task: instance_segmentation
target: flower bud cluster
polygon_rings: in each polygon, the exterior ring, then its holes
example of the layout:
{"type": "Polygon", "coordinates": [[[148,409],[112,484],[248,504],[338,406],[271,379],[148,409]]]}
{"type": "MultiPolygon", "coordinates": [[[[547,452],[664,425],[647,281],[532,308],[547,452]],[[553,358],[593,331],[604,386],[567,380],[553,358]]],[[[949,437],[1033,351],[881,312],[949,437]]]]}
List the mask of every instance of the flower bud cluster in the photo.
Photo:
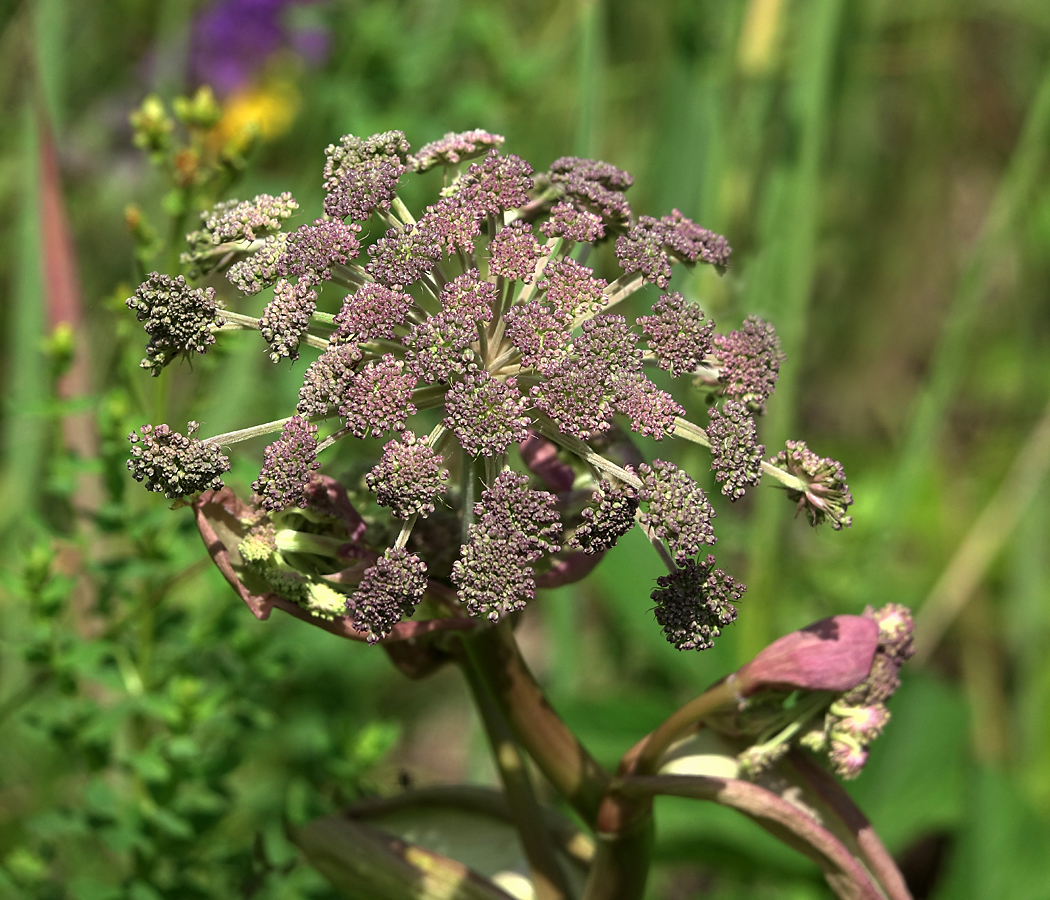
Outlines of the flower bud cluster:
{"type": "Polygon", "coordinates": [[[800,483],[799,488],[787,487],[788,498],[797,503],[797,512],[805,512],[814,527],[829,520],[833,529],[839,530],[852,524],[852,517],[845,513],[853,501],[841,463],[830,458],[821,457],[809,449],[804,442],[788,440],[785,449],[770,460],[771,464],[797,478],[800,483]]]}
{"type": "Polygon", "coordinates": [[[154,376],[179,355],[202,354],[216,341],[211,329],[223,325],[214,289],[191,289],[183,276],[172,277],[154,272],[137,288],[133,297],[127,299],[126,306],[136,313],[138,320],[143,323],[149,339],[141,366],[150,369],[154,376]]]}

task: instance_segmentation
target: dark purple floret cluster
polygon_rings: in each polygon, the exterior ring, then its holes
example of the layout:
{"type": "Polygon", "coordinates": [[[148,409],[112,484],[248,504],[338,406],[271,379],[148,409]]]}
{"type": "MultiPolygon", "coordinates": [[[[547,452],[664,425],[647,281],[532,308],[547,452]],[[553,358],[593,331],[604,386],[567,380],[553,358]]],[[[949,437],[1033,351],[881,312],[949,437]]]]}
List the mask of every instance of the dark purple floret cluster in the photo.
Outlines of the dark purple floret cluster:
{"type": "Polygon", "coordinates": [[[427,567],[419,557],[401,548],[391,548],[366,571],[358,588],[348,604],[354,627],[367,633],[367,643],[374,644],[387,635],[403,619],[411,616],[427,589],[427,567]]]}
{"type": "Polygon", "coordinates": [[[198,422],[188,422],[186,437],[163,424],[156,426],[146,425],[139,429],[139,434],[132,432],[128,438],[131,445],[130,456],[127,465],[134,479],[144,483],[147,490],[164,494],[165,498],[181,498],[209,490],[220,490],[223,485],[221,475],[230,469],[229,459],[223,455],[218,445],[203,442],[191,436],[199,429],[198,422]]]}
{"type": "Polygon", "coordinates": [[[535,580],[531,566],[545,553],[557,553],[560,548],[557,542],[561,527],[554,494],[532,489],[526,476],[508,470],[499,474],[475,507],[475,521],[471,524],[467,543],[463,545],[460,559],[454,565],[452,578],[469,613],[496,621],[506,614],[520,609],[535,596],[535,580]]]}
{"type": "Polygon", "coordinates": [[[510,154],[503,155],[492,149],[481,162],[472,164],[465,175],[454,185],[452,194],[465,209],[470,209],[477,217],[497,216],[508,210],[519,208],[528,201],[528,192],[533,186],[531,165],[520,157],[510,154]]]}
{"type": "Polygon", "coordinates": [[[648,216],[641,216],[625,235],[616,239],[616,257],[625,272],[639,272],[644,279],[666,290],[672,273],[672,263],[679,262],[691,265],[700,261],[722,267],[727,265],[731,250],[725,238],[698,226],[676,210],[671,215],[658,219],[648,216]]]}
{"type": "Polygon", "coordinates": [[[604,300],[604,292],[608,285],[603,279],[594,277],[592,270],[571,259],[567,258],[552,262],[544,268],[547,301],[553,308],[574,318],[594,314],[601,306],[604,300]]]}
{"type": "Polygon", "coordinates": [[[716,334],[713,339],[713,351],[720,364],[718,377],[726,395],[742,402],[753,412],[761,414],[765,412],[765,403],[774,391],[782,358],[779,339],[772,325],[756,316],[748,316],[740,328],[727,334],[716,334]]]}
{"type": "Polygon", "coordinates": [[[376,209],[388,210],[395,195],[399,179],[406,170],[405,163],[410,147],[402,132],[391,131],[365,138],[349,135],[344,136],[338,145],[330,145],[326,150],[326,163],[324,168],[325,212],[330,216],[341,219],[348,217],[355,221],[366,221],[376,209]]]}
{"type": "Polygon", "coordinates": [[[505,453],[512,444],[518,443],[527,438],[530,420],[526,413],[527,399],[519,393],[513,378],[502,381],[494,378],[488,371],[475,369],[466,373],[462,380],[452,384],[445,397],[446,416],[444,423],[456,436],[463,450],[472,456],[494,457],[505,453]]]}
{"type": "Polygon", "coordinates": [[[307,491],[311,476],[320,466],[316,456],[318,442],[316,438],[317,426],[296,414],[284,425],[280,437],[265,449],[263,465],[258,478],[251,486],[264,510],[278,511],[293,506],[305,508],[308,502],[307,491]]]}
{"type": "Polygon", "coordinates": [[[134,295],[126,300],[126,306],[135,313],[149,337],[145,357],[141,362],[142,368],[149,368],[156,377],[164,367],[180,355],[205,352],[216,340],[210,329],[224,324],[213,288],[191,290],[183,276],[172,277],[154,272],[137,288],[134,295]]]}
{"type": "Polygon", "coordinates": [[[497,231],[490,244],[490,272],[499,277],[511,280],[518,280],[525,284],[531,283],[536,264],[541,255],[541,248],[531,231],[531,227],[520,219],[497,231]]]}
{"type": "Polygon", "coordinates": [[[419,227],[425,230],[443,251],[451,256],[458,253],[465,254],[474,252],[474,240],[480,236],[480,223],[484,218],[484,213],[470,205],[469,198],[457,195],[445,198],[427,208],[426,213],[419,219],[419,227]]]}
{"type": "Polygon", "coordinates": [[[712,469],[724,495],[735,501],[744,495],[746,487],[757,485],[761,477],[764,446],[757,443],[755,423],[743,403],[733,400],[726,400],[721,409],[713,406],[709,411],[710,420],[706,432],[711,443],[712,469]]]}
{"type": "Polygon", "coordinates": [[[375,282],[371,282],[363,285],[345,298],[341,309],[334,319],[335,330],[330,339],[338,343],[362,343],[379,339],[395,340],[397,326],[403,324],[414,302],[410,294],[375,282]]]}
{"type": "Polygon", "coordinates": [[[563,201],[554,205],[550,212],[549,220],[541,225],[540,229],[547,238],[562,238],[568,241],[594,243],[602,239],[605,233],[602,217],[595,213],[579,208],[568,202],[563,201]]]}
{"type": "Polygon", "coordinates": [[[538,300],[532,300],[525,304],[513,306],[505,316],[507,337],[520,355],[522,364],[547,372],[554,363],[565,356],[565,348],[571,337],[572,315],[552,308],[538,300]]]}
{"type": "Polygon", "coordinates": [[[424,145],[414,154],[408,157],[409,163],[413,171],[421,173],[438,166],[452,166],[484,154],[489,150],[498,148],[506,141],[503,136],[477,129],[460,133],[448,132],[440,139],[424,145]]]}
{"type": "Polygon", "coordinates": [[[639,371],[622,377],[615,382],[614,405],[615,411],[627,418],[632,431],[659,441],[674,434],[676,417],[685,415],[685,409],[668,393],[660,389],[639,371]]]}
{"type": "Polygon", "coordinates": [[[789,473],[799,479],[803,486],[799,488],[787,487],[788,497],[797,503],[797,512],[805,512],[814,527],[828,520],[836,531],[852,525],[852,517],[845,512],[853,502],[841,463],[830,458],[821,457],[809,449],[804,442],[787,440],[786,449],[770,460],[771,464],[789,473]]]}
{"type": "Polygon", "coordinates": [[[647,505],[647,510],[641,514],[640,521],[650,534],[666,542],[673,558],[681,566],[685,560],[696,556],[704,546],[715,544],[716,539],[711,522],[715,513],[703,489],[686,473],[670,462],[655,459],[651,465],[642,463],[638,469],[642,484],[638,493],[639,499],[647,505]]]}
{"type": "Polygon", "coordinates": [[[318,218],[312,225],[304,225],[288,236],[285,253],[280,262],[281,275],[292,276],[315,283],[331,280],[332,265],[345,265],[357,256],[361,246],[356,235],[360,232],[360,226],[337,219],[318,218]]]}
{"type": "Polygon", "coordinates": [[[379,504],[390,508],[391,514],[397,518],[406,520],[415,514],[425,518],[435,510],[435,499],[444,492],[449,473],[443,466],[443,459],[434,449],[427,438],[417,438],[413,432],[406,432],[402,438],[390,441],[384,446],[382,457],[366,476],[365,481],[368,488],[374,493],[379,504]]]}
{"type": "Polygon", "coordinates": [[[381,359],[371,361],[355,373],[347,385],[338,409],[350,434],[360,439],[368,436],[379,437],[388,431],[402,431],[408,416],[415,414],[416,410],[412,402],[412,390],[416,382],[415,376],[405,371],[404,363],[391,354],[386,354],[381,359]]]}
{"type": "Polygon", "coordinates": [[[738,614],[734,605],[747,589],[719,569],[714,568],[715,558],[708,554],[702,562],[691,559],[681,560],[675,572],[657,579],[658,586],[650,596],[656,603],[655,616],[669,642],[680,650],[708,650],[724,628],[735,620],[738,614]]]}
{"type": "Polygon", "coordinates": [[[646,337],[649,347],[655,355],[659,366],[676,377],[693,372],[711,352],[711,336],[714,325],[713,321],[706,319],[703,310],[696,304],[686,302],[680,293],[675,292],[660,297],[653,305],[653,315],[639,317],[637,321],[646,337]]]}
{"type": "Polygon", "coordinates": [[[254,295],[273,285],[282,272],[282,263],[289,236],[283,232],[279,232],[266,238],[256,252],[233,264],[227,271],[227,278],[230,283],[246,294],[254,295]]]}
{"type": "Polygon", "coordinates": [[[275,364],[283,358],[294,360],[299,358],[298,349],[303,336],[307,331],[311,317],[316,307],[317,293],[306,280],[300,280],[294,284],[281,278],[275,286],[272,299],[267,305],[261,318],[259,327],[262,336],[270,348],[270,358],[275,364]]]}
{"type": "Polygon", "coordinates": [[[577,527],[568,544],[573,549],[578,549],[590,554],[602,552],[615,546],[616,542],[633,527],[638,505],[637,492],[629,485],[603,480],[598,483],[592,498],[593,506],[586,507],[582,512],[583,522],[577,527]]]}
{"type": "Polygon", "coordinates": [[[603,231],[622,231],[630,221],[630,208],[623,194],[633,183],[633,178],[625,171],[605,162],[575,157],[562,157],[552,163],[549,176],[552,183],[566,199],[579,209],[597,216],[602,220],[603,231]]]}
{"type": "Polygon", "coordinates": [[[302,416],[328,416],[333,408],[340,405],[353,379],[356,367],[362,358],[362,351],[354,344],[333,344],[307,368],[299,394],[297,410],[302,416]]]}

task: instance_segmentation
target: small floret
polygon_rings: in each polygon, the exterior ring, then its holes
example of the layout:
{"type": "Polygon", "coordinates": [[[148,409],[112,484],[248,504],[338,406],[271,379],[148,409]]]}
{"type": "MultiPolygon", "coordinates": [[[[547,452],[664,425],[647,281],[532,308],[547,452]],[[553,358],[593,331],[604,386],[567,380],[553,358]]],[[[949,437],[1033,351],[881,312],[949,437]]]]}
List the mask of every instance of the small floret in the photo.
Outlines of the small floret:
{"type": "Polygon", "coordinates": [[[287,233],[279,232],[266,238],[256,252],[234,264],[227,270],[226,277],[230,283],[246,294],[254,295],[273,285],[281,273],[281,265],[288,239],[287,233]]]}
{"type": "Polygon", "coordinates": [[[149,336],[145,356],[140,365],[144,368],[150,368],[153,376],[158,376],[163,368],[180,355],[203,354],[216,340],[210,329],[224,324],[213,288],[191,290],[183,276],[173,277],[154,272],[137,288],[134,295],[126,301],[126,306],[134,312],[149,336]]]}
{"type": "Polygon", "coordinates": [[[747,588],[719,569],[714,569],[715,557],[708,555],[701,563],[691,559],[681,560],[675,572],[657,579],[658,588],[652,590],[651,599],[657,603],[655,615],[669,642],[680,650],[708,650],[724,628],[737,618],[737,610],[733,604],[741,598],[747,588]]]}
{"type": "Polygon", "coordinates": [[[419,438],[410,431],[400,440],[393,440],[384,445],[382,458],[365,477],[366,486],[375,494],[378,504],[389,507],[394,518],[407,519],[414,515],[426,517],[435,511],[435,499],[444,492],[449,473],[442,465],[442,457],[432,448],[427,437],[419,438]]]}
{"type": "Polygon", "coordinates": [[[483,154],[502,145],[505,140],[503,136],[476,129],[460,133],[448,132],[442,138],[425,145],[415,154],[408,157],[410,167],[416,172],[423,173],[437,166],[454,166],[483,154]]]}
{"type": "Polygon", "coordinates": [[[267,305],[260,320],[259,326],[261,335],[270,347],[270,360],[277,364],[283,357],[295,361],[299,357],[298,347],[309,326],[311,316],[316,308],[317,294],[308,281],[300,280],[295,285],[281,278],[275,286],[272,299],[267,305]]]}
{"type": "Polygon", "coordinates": [[[666,541],[672,556],[681,567],[687,559],[697,556],[703,546],[715,544],[716,540],[711,523],[715,513],[703,489],[686,473],[670,462],[655,459],[651,465],[642,463],[638,470],[643,485],[638,493],[640,500],[647,505],[647,511],[641,514],[640,522],[654,537],[666,541]]]}
{"type": "Polygon", "coordinates": [[[762,458],[765,450],[764,446],[757,443],[755,424],[743,403],[733,400],[726,400],[721,410],[713,406],[709,412],[710,420],[706,431],[711,444],[712,466],[716,480],[722,484],[722,493],[734,501],[743,496],[747,487],[760,483],[762,458]]]}
{"type": "Polygon", "coordinates": [[[352,135],[343,136],[338,145],[330,145],[326,150],[326,161],[324,169],[325,212],[332,217],[342,219],[348,217],[356,221],[366,221],[375,209],[389,209],[396,192],[399,179],[406,170],[405,163],[410,147],[401,131],[390,131],[363,138],[352,135]]]}
{"type": "Polygon", "coordinates": [[[367,436],[378,437],[391,430],[402,431],[408,416],[415,414],[416,410],[411,401],[413,388],[416,382],[415,376],[405,371],[404,362],[387,353],[379,360],[372,360],[356,373],[347,385],[338,409],[350,434],[362,439],[367,436]]]}
{"type": "Polygon", "coordinates": [[[318,218],[312,225],[304,225],[288,236],[285,254],[281,260],[281,274],[317,283],[330,280],[333,265],[346,265],[358,255],[360,245],[357,236],[361,226],[346,223],[339,219],[318,218]]]}
{"type": "Polygon", "coordinates": [[[391,548],[366,571],[358,588],[347,606],[348,611],[352,611],[354,627],[367,633],[367,643],[373,644],[386,637],[401,620],[411,616],[427,589],[427,567],[419,557],[403,549],[391,548]]]}
{"type": "Polygon", "coordinates": [[[753,412],[760,414],[765,412],[765,403],[774,391],[782,358],[779,339],[772,325],[755,316],[748,316],[740,329],[724,335],[716,334],[713,339],[713,352],[720,364],[719,379],[727,396],[741,401],[753,412]]]}
{"type": "Polygon", "coordinates": [[[331,341],[361,343],[379,339],[394,340],[396,336],[396,326],[403,324],[414,302],[410,294],[375,282],[371,282],[363,285],[345,298],[341,309],[334,319],[335,330],[331,337],[331,341]]]}
{"type": "Polygon", "coordinates": [[[549,176],[552,183],[570,203],[580,210],[600,217],[604,233],[622,231],[630,221],[630,208],[623,194],[633,183],[632,177],[625,171],[605,162],[575,157],[562,157],[552,163],[549,176]]]}
{"type": "Polygon", "coordinates": [[[408,286],[432,272],[442,256],[442,248],[434,235],[418,224],[389,229],[386,235],[368,248],[369,261],[365,268],[376,280],[388,286],[400,289],[408,286]]]}
{"type": "Polygon", "coordinates": [[[592,212],[578,208],[571,203],[563,201],[554,205],[547,221],[540,225],[540,229],[547,238],[561,237],[568,241],[594,243],[604,237],[605,232],[601,216],[592,212]]]}
{"type": "Polygon", "coordinates": [[[534,271],[542,249],[531,232],[531,227],[525,222],[517,220],[498,231],[490,243],[490,272],[494,275],[528,284],[532,282],[534,271]]]}
{"type": "Polygon", "coordinates": [[[583,522],[576,529],[568,545],[572,549],[577,549],[589,554],[599,553],[615,546],[616,542],[633,527],[638,505],[637,492],[629,485],[603,480],[597,485],[592,497],[593,506],[586,507],[582,512],[583,522]]]}
{"type": "Polygon", "coordinates": [[[614,403],[615,411],[629,418],[632,431],[658,441],[674,434],[676,417],[684,414],[686,410],[668,393],[660,389],[642,373],[636,372],[622,376],[615,384],[614,403]]]}
{"type": "Polygon", "coordinates": [[[233,199],[216,204],[212,209],[201,214],[202,228],[187,235],[187,241],[191,248],[190,255],[192,257],[222,244],[243,241],[249,242],[263,238],[280,230],[283,221],[290,217],[299,206],[290,193],[285,192],[276,197],[266,194],[260,194],[250,201],[240,201],[233,199]]]}
{"type": "Polygon", "coordinates": [[[452,579],[470,614],[496,621],[510,612],[521,609],[535,594],[535,581],[531,566],[545,553],[556,553],[561,549],[556,541],[561,528],[554,494],[531,489],[526,476],[508,470],[501,473],[485,491],[475,509],[476,520],[471,524],[467,542],[453,568],[452,579]]]}
{"type": "Polygon", "coordinates": [[[284,425],[280,437],[265,449],[263,465],[258,478],[252,485],[253,491],[259,496],[261,507],[271,511],[278,511],[292,506],[306,508],[308,500],[306,489],[309,484],[312,472],[319,468],[320,464],[316,457],[318,443],[316,438],[317,426],[297,415],[284,425]]]}
{"type": "Polygon", "coordinates": [[[711,352],[711,334],[715,324],[710,320],[706,320],[702,309],[695,303],[687,303],[679,292],[661,296],[653,305],[653,315],[639,317],[637,321],[647,339],[647,343],[655,355],[659,366],[676,377],[693,372],[711,352]]]}
{"type": "Polygon", "coordinates": [[[298,413],[305,417],[326,416],[341,404],[363,355],[357,344],[333,343],[307,369],[300,389],[297,407],[298,413]]]}
{"type": "Polygon", "coordinates": [[[770,460],[771,464],[795,476],[806,486],[802,489],[787,488],[788,498],[797,503],[797,512],[805,512],[814,527],[828,520],[836,531],[852,525],[852,517],[845,513],[853,501],[841,463],[830,458],[823,458],[807,448],[805,442],[787,440],[785,449],[770,460]]]}
{"type": "Polygon", "coordinates": [[[463,381],[452,384],[445,397],[446,418],[443,423],[455,434],[464,450],[470,455],[491,457],[503,454],[511,444],[520,442],[527,437],[530,420],[526,413],[527,399],[518,392],[513,377],[502,382],[483,369],[466,372],[463,381]]]}
{"type": "Polygon", "coordinates": [[[148,424],[139,429],[139,434],[132,432],[128,438],[131,448],[127,466],[136,481],[144,482],[147,490],[164,494],[168,498],[179,498],[192,495],[208,490],[220,490],[223,486],[221,475],[230,470],[230,462],[218,445],[203,442],[193,437],[199,426],[193,421],[188,423],[186,436],[172,430],[165,424],[154,426],[148,424]]]}
{"type": "Polygon", "coordinates": [[[526,160],[511,154],[503,155],[491,149],[481,162],[472,164],[467,171],[453,186],[451,196],[456,197],[465,209],[469,209],[478,217],[499,216],[505,211],[516,209],[528,201],[528,191],[532,186],[532,167],[526,160]]]}

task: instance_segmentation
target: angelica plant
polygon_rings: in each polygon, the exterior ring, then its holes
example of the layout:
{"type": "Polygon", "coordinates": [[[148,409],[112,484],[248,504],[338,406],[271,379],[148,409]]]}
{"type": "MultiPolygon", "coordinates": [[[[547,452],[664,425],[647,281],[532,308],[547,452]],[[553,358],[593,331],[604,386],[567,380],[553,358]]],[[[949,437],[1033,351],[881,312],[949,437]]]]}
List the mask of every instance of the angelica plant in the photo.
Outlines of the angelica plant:
{"type": "MultiPolygon", "coordinates": [[[[131,436],[130,473],[150,490],[191,502],[211,557],[258,618],[278,608],[341,636],[384,647],[401,670],[416,678],[451,660],[464,667],[497,758],[508,815],[518,829],[538,897],[574,895],[519,755],[527,753],[600,841],[587,867],[587,898],[639,896],[648,865],[652,802],[670,746],[700,726],[719,736],[758,819],[782,802],[757,780],[804,747],[823,754],[844,778],[859,773],[869,743],[886,722],[884,673],[907,658],[910,620],[904,610],[869,611],[846,653],[849,673],[830,686],[809,676],[729,678],[644,741],[615,778],[595,762],[551,709],[517,652],[512,627],[539,589],[578,581],[632,528],[640,528],[668,566],[649,597],[657,626],[678,651],[707,649],[736,618],[746,587],[716,564],[715,511],[700,482],[669,459],[644,460],[629,435],[707,447],[715,482],[732,502],[768,477],[814,525],[849,526],[852,499],[841,465],[794,441],[768,457],[756,430],[776,385],[782,355],[773,325],[755,317],[721,333],[698,304],[669,289],[674,266],[710,265],[724,273],[732,252],[727,240],[675,211],[660,218],[634,215],[626,198],[632,176],[609,163],[564,156],[543,173],[502,148],[503,137],[478,130],[448,135],[413,152],[402,132],[345,137],[325,150],[323,213],[296,226],[298,205],[289,193],[223,202],[204,212],[180,260],[186,277],[152,273],[128,301],[149,337],[142,365],[156,375],[175,360],[203,353],[230,331],[257,330],[273,363],[301,364],[298,402],[282,419],[207,438],[152,423],[131,436]],[[389,542],[376,543],[342,484],[323,473],[324,455],[337,441],[386,439],[363,484],[392,519],[389,542]],[[240,498],[222,484],[231,445],[270,435],[252,497],[240,498]],[[444,184],[431,205],[413,214],[398,195],[403,180],[440,167],[444,184]],[[591,247],[612,242],[621,273],[607,281],[586,264],[591,247]],[[648,284],[659,291],[650,313],[628,321],[622,303],[648,284]],[[678,397],[698,389],[710,400],[706,423],[689,421],[678,397]],[[903,634],[879,637],[892,619],[903,634]],[[223,275],[232,289],[214,288],[223,275]]],[[[906,896],[888,874],[869,874],[832,835],[800,820],[784,826],[815,846],[833,887],[906,896]]],[[[302,836],[304,851],[335,880],[349,875],[318,849],[314,832],[302,836]]],[[[712,779],[693,772],[692,790],[712,779]]],[[[883,858],[865,865],[890,872],[883,858]]]]}

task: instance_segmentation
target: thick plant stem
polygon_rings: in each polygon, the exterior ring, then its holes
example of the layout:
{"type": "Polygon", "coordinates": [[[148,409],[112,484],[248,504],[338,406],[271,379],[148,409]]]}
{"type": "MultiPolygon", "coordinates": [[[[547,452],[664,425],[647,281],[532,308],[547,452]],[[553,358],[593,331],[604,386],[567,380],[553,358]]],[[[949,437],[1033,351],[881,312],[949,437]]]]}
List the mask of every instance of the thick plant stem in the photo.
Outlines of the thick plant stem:
{"type": "Polygon", "coordinates": [[[568,900],[572,895],[568,882],[556,856],[552,840],[544,824],[543,811],[535,796],[524,757],[494,699],[477,662],[473,657],[469,640],[463,640],[461,663],[492,750],[492,756],[503,785],[505,798],[528,861],[537,900],[568,900]]]}
{"type": "Polygon", "coordinates": [[[609,775],[594,759],[553,709],[522,657],[508,622],[484,629],[470,639],[471,651],[502,714],[518,741],[550,782],[566,799],[572,808],[590,828],[594,828],[609,775]]]}
{"type": "Polygon", "coordinates": [[[639,745],[637,751],[629,751],[620,769],[644,775],[654,774],[658,770],[662,757],[673,743],[683,736],[704,717],[738,701],[732,678],[728,678],[686,704],[669,717],[639,745]]]}
{"type": "Polygon", "coordinates": [[[609,795],[603,802],[597,835],[597,851],[584,891],[583,900],[640,900],[644,895],[650,864],[654,832],[651,799],[633,800],[609,795]]]}

